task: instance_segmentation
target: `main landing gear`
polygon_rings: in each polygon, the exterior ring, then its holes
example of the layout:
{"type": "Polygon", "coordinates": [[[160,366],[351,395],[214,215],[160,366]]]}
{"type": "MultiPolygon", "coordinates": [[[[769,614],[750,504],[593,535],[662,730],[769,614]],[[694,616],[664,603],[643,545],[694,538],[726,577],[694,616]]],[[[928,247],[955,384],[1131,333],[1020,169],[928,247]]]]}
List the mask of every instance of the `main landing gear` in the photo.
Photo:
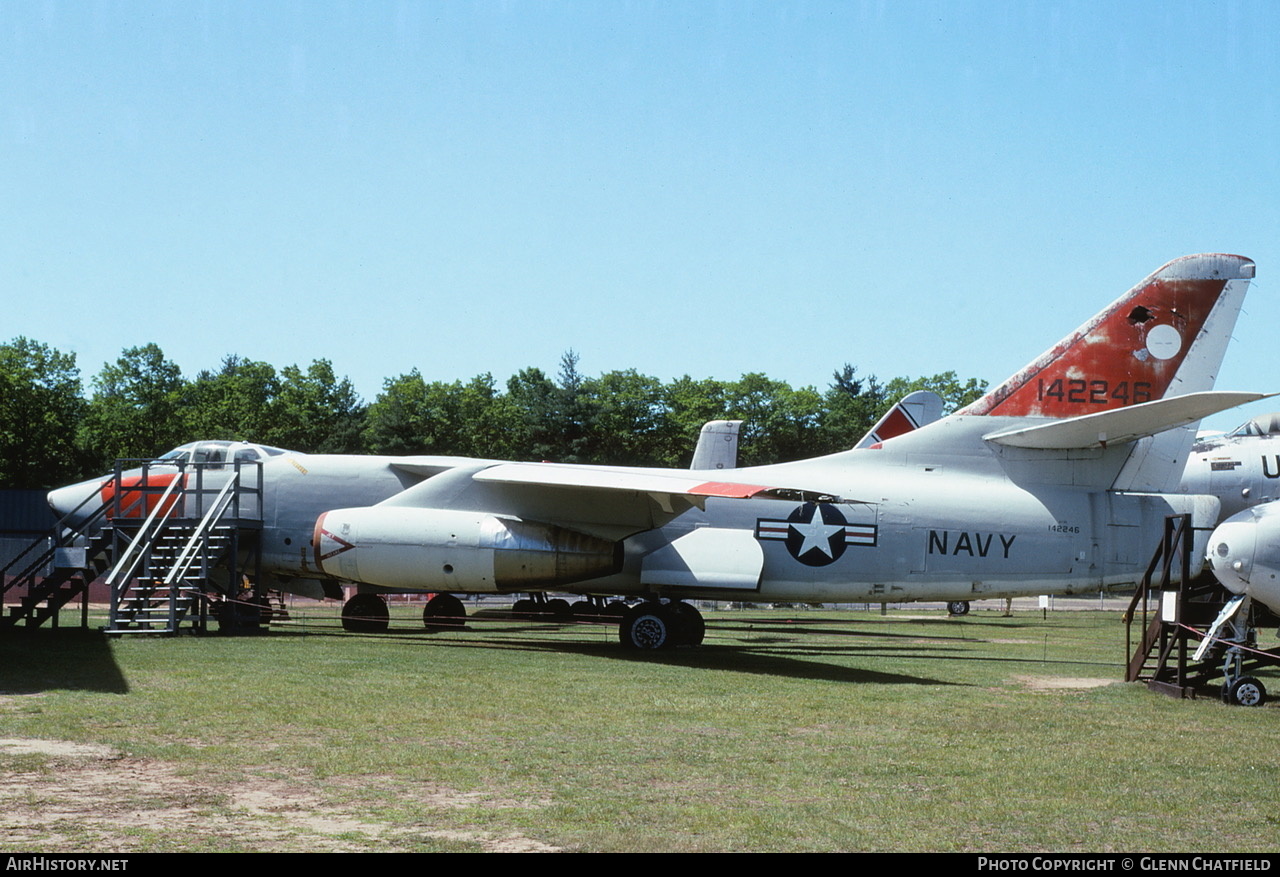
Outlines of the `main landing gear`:
{"type": "MultiPolygon", "coordinates": [[[[702,644],[705,634],[705,622],[700,612],[691,604],[678,600],[664,602],[652,599],[628,608],[619,601],[606,601],[597,597],[571,606],[565,600],[541,600],[518,601],[513,609],[517,613],[546,613],[558,618],[587,617],[605,618],[620,614],[619,635],[623,648],[646,651],[702,644]]],[[[342,623],[344,630],[360,633],[385,633],[389,625],[389,611],[386,601],[378,594],[366,593],[353,596],[342,607],[342,623]]],[[[461,600],[450,594],[441,593],[434,596],[423,609],[423,624],[429,630],[459,629],[465,625],[466,610],[461,600]]]]}
{"type": "MultiPolygon", "coordinates": [[[[389,611],[385,600],[378,594],[366,593],[355,595],[345,603],[342,609],[342,626],[345,631],[362,633],[385,633],[389,628],[389,611]]],[[[427,630],[457,629],[464,626],[466,617],[465,607],[461,600],[451,594],[439,593],[428,601],[423,610],[423,623],[427,630]]]]}
{"type": "Polygon", "coordinates": [[[389,619],[389,612],[386,602],[377,594],[364,593],[355,595],[344,604],[342,610],[342,623],[343,629],[350,632],[367,633],[383,633],[388,629],[389,619]]]}
{"type": "Polygon", "coordinates": [[[683,646],[696,646],[702,643],[705,633],[705,623],[699,611],[690,604],[678,600],[663,604],[657,601],[647,601],[626,610],[622,616],[619,629],[620,640],[624,648],[644,650],[652,650],[683,646]]]}
{"type": "Polygon", "coordinates": [[[459,629],[465,625],[466,611],[463,602],[453,594],[439,593],[434,596],[428,601],[423,610],[423,624],[429,630],[459,629]]]}
{"type": "Polygon", "coordinates": [[[544,593],[536,592],[529,597],[516,600],[512,607],[512,614],[523,616],[543,616],[550,615],[553,619],[565,621],[573,619],[584,620],[594,620],[620,617],[626,608],[626,604],[617,600],[609,601],[602,597],[592,596],[584,597],[572,603],[560,598],[548,599],[544,593]]]}

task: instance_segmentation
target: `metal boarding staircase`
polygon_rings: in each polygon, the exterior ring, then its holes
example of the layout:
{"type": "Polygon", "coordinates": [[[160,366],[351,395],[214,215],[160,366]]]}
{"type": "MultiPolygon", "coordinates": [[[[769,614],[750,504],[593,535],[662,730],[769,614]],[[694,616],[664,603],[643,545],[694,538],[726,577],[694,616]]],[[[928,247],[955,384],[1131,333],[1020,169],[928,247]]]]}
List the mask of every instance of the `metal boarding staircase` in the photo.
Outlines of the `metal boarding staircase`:
{"type": "Polygon", "coordinates": [[[28,555],[31,559],[10,579],[8,566],[0,593],[0,611],[7,592],[26,585],[26,596],[0,614],[0,630],[22,624],[33,628],[49,621],[56,627],[60,610],[78,595],[82,599],[81,627],[87,627],[89,584],[105,574],[111,593],[107,633],[176,634],[185,628],[197,633],[207,631],[212,607],[237,593],[243,580],[259,581],[262,480],[261,462],[203,463],[121,460],[101,492],[95,492],[55,526],[53,535],[40,540],[9,565],[15,569],[28,555]],[[87,515],[83,510],[104,495],[108,498],[87,515]]]}
{"type": "Polygon", "coordinates": [[[37,627],[48,621],[53,628],[58,626],[61,609],[77,597],[81,597],[81,627],[87,627],[89,584],[108,569],[107,555],[113,536],[104,523],[110,503],[93,506],[99,495],[91,493],[74,509],[55,524],[50,535],[37,539],[0,571],[0,631],[18,626],[37,627]],[[14,605],[4,605],[9,592],[25,591],[14,605]],[[70,526],[72,520],[83,520],[79,526],[70,526]]]}
{"type": "MultiPolygon", "coordinates": [[[[1201,631],[1208,629],[1233,596],[1207,571],[1192,579],[1189,575],[1194,538],[1190,514],[1167,517],[1163,537],[1125,614],[1130,658],[1126,670],[1125,681],[1145,682],[1149,689],[1182,698],[1194,697],[1226,675],[1223,660],[1227,646],[1215,643],[1199,661],[1193,657],[1203,638],[1201,631]],[[1180,573],[1178,583],[1171,581],[1175,562],[1180,573]],[[1140,633],[1135,647],[1133,634],[1136,623],[1140,633]]],[[[1237,676],[1254,667],[1276,661],[1280,650],[1256,651],[1252,657],[1234,656],[1233,673],[1237,676]]],[[[1256,605],[1252,611],[1259,617],[1266,611],[1256,605]]]]}

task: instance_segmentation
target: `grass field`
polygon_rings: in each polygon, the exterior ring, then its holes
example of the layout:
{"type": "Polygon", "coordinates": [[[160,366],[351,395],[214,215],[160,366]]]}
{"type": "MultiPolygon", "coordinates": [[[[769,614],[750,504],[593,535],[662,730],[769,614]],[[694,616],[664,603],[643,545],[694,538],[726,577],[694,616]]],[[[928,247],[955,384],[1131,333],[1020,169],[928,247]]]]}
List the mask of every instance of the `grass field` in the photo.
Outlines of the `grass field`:
{"type": "MultiPolygon", "coordinates": [[[[779,611],[709,612],[706,645],[644,657],[619,649],[615,627],[477,621],[465,632],[423,633],[413,617],[393,618],[393,632],[379,636],[342,634],[327,611],[262,636],[107,639],[71,632],[8,636],[0,642],[0,796],[8,851],[342,850],[791,851],[1276,851],[1280,828],[1276,796],[1278,707],[1230,708],[1211,698],[1180,702],[1120,682],[1126,637],[1118,612],[976,613],[960,620],[919,610],[889,612],[779,611]]],[[[1267,675],[1268,688],[1280,695],[1280,678],[1267,675]]]]}

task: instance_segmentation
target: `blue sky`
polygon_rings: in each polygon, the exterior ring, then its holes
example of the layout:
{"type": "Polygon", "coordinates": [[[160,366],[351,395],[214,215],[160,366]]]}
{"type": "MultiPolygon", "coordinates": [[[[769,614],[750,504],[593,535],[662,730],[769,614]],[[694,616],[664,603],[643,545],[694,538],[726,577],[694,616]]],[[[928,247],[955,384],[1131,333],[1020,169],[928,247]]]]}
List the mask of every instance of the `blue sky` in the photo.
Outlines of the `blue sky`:
{"type": "MultiPolygon", "coordinates": [[[[251,2],[7,2],[0,5],[0,261],[5,339],[22,334],[76,354],[86,380],[126,347],[154,341],[191,376],[232,352],[282,366],[327,357],[371,401],[384,379],[417,368],[429,379],[455,380],[490,371],[499,381],[531,364],[554,374],[562,351],[576,349],[584,373],[630,368],[652,375],[733,378],[750,371],[821,388],[845,361],[884,378],[950,371],[999,382],[1163,262],[1192,252],[1229,251],[1255,258],[1259,270],[1218,387],[1280,392],[1273,345],[1280,317],[1280,141],[1280,5],[1268,2],[1103,3],[251,2]]],[[[1276,402],[1218,416],[1205,425],[1228,428],[1276,402]]]]}

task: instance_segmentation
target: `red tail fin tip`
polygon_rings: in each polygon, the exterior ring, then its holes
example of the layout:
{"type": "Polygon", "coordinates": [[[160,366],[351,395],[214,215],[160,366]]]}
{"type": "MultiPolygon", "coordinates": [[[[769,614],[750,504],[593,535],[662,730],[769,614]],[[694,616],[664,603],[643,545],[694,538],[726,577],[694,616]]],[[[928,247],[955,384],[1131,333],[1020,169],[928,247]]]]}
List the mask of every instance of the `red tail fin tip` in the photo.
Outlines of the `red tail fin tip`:
{"type": "Polygon", "coordinates": [[[1240,256],[1221,254],[1187,256],[1166,264],[990,393],[958,414],[1065,418],[1091,413],[1211,388],[1248,282],[1254,275],[1254,262],[1240,256]]]}

